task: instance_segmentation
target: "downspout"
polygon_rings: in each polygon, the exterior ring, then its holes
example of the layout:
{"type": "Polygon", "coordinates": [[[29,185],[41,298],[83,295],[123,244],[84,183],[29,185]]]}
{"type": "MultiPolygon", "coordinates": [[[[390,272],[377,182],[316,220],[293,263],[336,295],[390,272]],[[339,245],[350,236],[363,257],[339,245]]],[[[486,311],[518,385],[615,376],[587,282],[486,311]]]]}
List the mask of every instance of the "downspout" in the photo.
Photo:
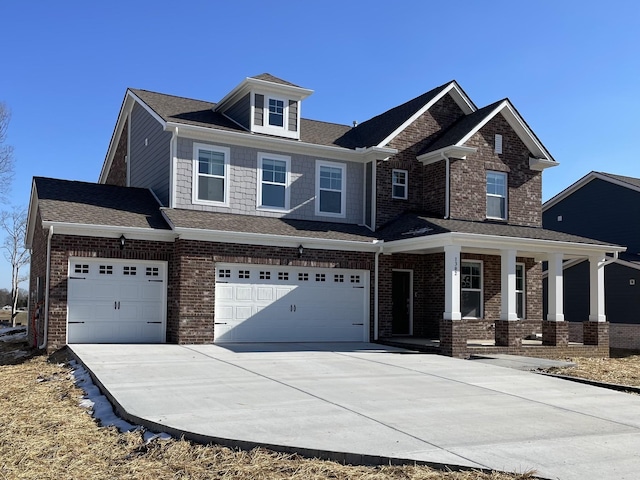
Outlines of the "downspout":
{"type": "Polygon", "coordinates": [[[172,132],[170,143],[170,189],[169,208],[175,208],[176,203],[175,198],[176,198],[177,184],[177,178],[175,177],[177,170],[177,149],[178,127],[175,127],[172,132]]]}
{"type": "Polygon", "coordinates": [[[50,226],[49,231],[47,242],[47,263],[45,285],[45,297],[44,318],[43,341],[38,347],[38,349],[42,349],[46,348],[48,337],[49,304],[50,276],[51,243],[52,238],[53,234],[53,226],[50,226]]]}

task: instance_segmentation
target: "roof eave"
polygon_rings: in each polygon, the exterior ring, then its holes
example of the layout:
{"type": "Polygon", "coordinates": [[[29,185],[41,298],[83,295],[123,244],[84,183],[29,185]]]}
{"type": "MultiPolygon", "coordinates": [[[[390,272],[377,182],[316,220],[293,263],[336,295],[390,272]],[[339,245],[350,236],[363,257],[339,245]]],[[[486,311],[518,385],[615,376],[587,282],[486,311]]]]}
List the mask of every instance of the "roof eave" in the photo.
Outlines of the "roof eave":
{"type": "Polygon", "coordinates": [[[128,239],[149,240],[165,242],[171,242],[175,240],[176,234],[170,230],[125,226],[117,226],[75,223],[69,222],[43,221],[42,226],[47,229],[53,226],[55,234],[67,234],[81,236],[86,236],[108,238],[117,238],[123,235],[128,239]]]}
{"type": "Polygon", "coordinates": [[[466,156],[476,152],[478,148],[455,145],[452,145],[428,152],[417,157],[417,160],[426,165],[428,165],[447,158],[466,159],[466,156]]]}
{"type": "Polygon", "coordinates": [[[277,94],[284,95],[290,98],[295,99],[300,101],[312,94],[313,90],[307,89],[300,87],[276,83],[250,77],[246,77],[243,81],[220,100],[215,106],[214,111],[224,111],[227,107],[231,105],[240,98],[255,89],[264,90],[277,94]]]}

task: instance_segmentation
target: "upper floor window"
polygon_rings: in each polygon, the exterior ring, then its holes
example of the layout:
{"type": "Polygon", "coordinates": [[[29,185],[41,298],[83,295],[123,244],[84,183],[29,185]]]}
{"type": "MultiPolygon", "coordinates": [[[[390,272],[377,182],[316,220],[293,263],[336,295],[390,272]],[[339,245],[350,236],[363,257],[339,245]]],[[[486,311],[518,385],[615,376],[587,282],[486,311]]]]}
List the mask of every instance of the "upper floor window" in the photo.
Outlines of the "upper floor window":
{"type": "Polygon", "coordinates": [[[194,203],[222,204],[227,204],[228,179],[230,148],[201,144],[194,144],[194,157],[193,200],[194,203]]]}
{"type": "Polygon", "coordinates": [[[405,170],[394,169],[392,172],[392,198],[399,199],[408,199],[408,172],[405,170]]]}
{"type": "Polygon", "coordinates": [[[268,125],[279,127],[284,127],[285,102],[279,99],[269,98],[268,101],[268,125]]]}
{"type": "Polygon", "coordinates": [[[502,219],[507,219],[507,174],[500,172],[487,172],[486,183],[487,205],[487,210],[486,212],[487,218],[502,219]]]}
{"type": "Polygon", "coordinates": [[[346,185],[346,165],[332,162],[317,161],[316,166],[316,215],[322,215],[340,217],[345,217],[346,185]]]}
{"type": "Polygon", "coordinates": [[[259,177],[258,188],[258,207],[260,208],[289,210],[289,185],[290,157],[263,153],[258,153],[258,173],[259,177]]]}
{"type": "Polygon", "coordinates": [[[460,305],[462,316],[466,318],[482,318],[482,299],[483,295],[482,274],[482,263],[479,261],[461,261],[461,300],[460,305]]]}

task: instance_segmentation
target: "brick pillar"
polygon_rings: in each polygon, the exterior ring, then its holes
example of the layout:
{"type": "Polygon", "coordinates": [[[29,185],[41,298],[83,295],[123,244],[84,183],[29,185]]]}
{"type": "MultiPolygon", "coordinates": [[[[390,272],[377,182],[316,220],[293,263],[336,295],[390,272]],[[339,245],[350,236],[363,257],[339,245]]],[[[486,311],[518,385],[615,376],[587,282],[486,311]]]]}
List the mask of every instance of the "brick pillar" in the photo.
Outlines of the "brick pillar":
{"type": "Polygon", "coordinates": [[[495,345],[498,346],[517,347],[521,347],[522,343],[522,321],[504,320],[495,320],[495,345]]]}
{"type": "Polygon", "coordinates": [[[583,324],[583,341],[584,345],[596,345],[604,347],[608,349],[609,347],[609,322],[605,322],[585,321],[583,324]]]}
{"type": "Polygon", "coordinates": [[[542,342],[544,346],[568,346],[569,330],[568,325],[566,321],[550,321],[542,320],[542,333],[543,337],[542,342]]]}
{"type": "Polygon", "coordinates": [[[467,353],[467,325],[465,320],[444,320],[440,320],[440,353],[444,355],[455,357],[465,357],[467,353]]]}

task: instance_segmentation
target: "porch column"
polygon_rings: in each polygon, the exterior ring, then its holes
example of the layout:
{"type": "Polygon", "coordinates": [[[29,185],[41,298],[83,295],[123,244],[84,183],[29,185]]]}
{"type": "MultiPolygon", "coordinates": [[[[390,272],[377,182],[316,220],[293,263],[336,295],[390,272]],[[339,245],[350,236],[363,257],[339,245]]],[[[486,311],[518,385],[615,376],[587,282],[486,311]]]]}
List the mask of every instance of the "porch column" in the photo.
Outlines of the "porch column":
{"type": "Polygon", "coordinates": [[[583,327],[583,341],[585,345],[595,345],[602,346],[605,351],[604,353],[608,355],[609,341],[609,332],[605,312],[605,287],[604,283],[605,265],[606,256],[591,256],[589,260],[590,284],[590,312],[588,321],[584,322],[583,327]]]}
{"type": "Polygon", "coordinates": [[[460,257],[461,247],[456,245],[448,245],[444,247],[445,258],[444,265],[444,272],[445,308],[442,319],[440,323],[440,351],[442,354],[456,357],[461,357],[466,354],[467,342],[466,322],[462,318],[460,304],[460,275],[461,262],[460,257]]]}
{"type": "Polygon", "coordinates": [[[548,312],[547,319],[542,322],[543,345],[554,346],[564,346],[568,345],[568,325],[564,322],[563,303],[563,253],[550,253],[548,259],[548,312]]]}
{"type": "Polygon", "coordinates": [[[501,310],[500,319],[495,322],[495,338],[496,346],[503,346],[519,348],[522,343],[521,325],[518,321],[516,302],[516,250],[501,250],[501,310]]]}

